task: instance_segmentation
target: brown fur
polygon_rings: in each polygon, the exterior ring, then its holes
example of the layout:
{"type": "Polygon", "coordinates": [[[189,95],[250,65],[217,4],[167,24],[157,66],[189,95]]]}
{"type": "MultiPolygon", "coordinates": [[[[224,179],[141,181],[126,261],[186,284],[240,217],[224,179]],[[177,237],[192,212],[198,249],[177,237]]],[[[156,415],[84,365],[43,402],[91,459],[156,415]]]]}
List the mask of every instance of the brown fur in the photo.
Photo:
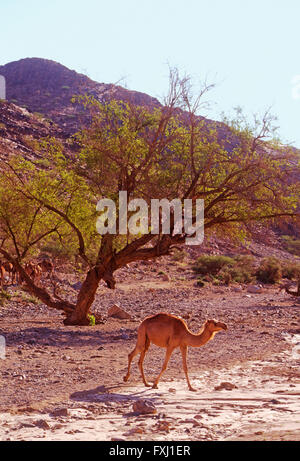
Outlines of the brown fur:
{"type": "Polygon", "coordinates": [[[198,334],[193,334],[188,328],[184,320],[172,314],[160,313],[146,318],[139,327],[137,341],[135,348],[128,356],[128,370],[124,379],[125,383],[129,379],[130,373],[130,369],[133,358],[140,353],[139,366],[145,386],[150,386],[146,381],[143,369],[143,363],[145,355],[150,346],[151,342],[160,347],[166,348],[166,354],[164,363],[160,373],[153,384],[153,388],[157,388],[160,377],[167,367],[170,356],[175,348],[180,347],[183,363],[183,367],[186,377],[189,389],[194,390],[189,381],[186,358],[188,346],[195,347],[200,347],[213,338],[218,331],[226,330],[227,326],[223,323],[212,320],[207,320],[202,327],[198,334]]]}

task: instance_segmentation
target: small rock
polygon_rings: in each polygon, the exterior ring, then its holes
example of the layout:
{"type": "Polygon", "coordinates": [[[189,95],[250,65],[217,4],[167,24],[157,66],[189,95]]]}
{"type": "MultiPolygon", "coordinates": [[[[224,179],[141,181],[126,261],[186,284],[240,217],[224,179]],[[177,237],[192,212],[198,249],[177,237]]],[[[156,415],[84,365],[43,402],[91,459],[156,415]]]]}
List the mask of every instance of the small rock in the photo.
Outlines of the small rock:
{"type": "Polygon", "coordinates": [[[133,403],[133,411],[134,411],[141,414],[153,414],[157,413],[157,410],[155,406],[151,401],[147,400],[138,400],[133,403]]]}
{"type": "Polygon", "coordinates": [[[29,428],[34,428],[36,425],[32,423],[28,422],[23,422],[19,425],[18,429],[29,428]]]}
{"type": "Polygon", "coordinates": [[[176,394],[174,393],[176,393],[176,389],[174,388],[170,388],[169,387],[168,392],[176,394]]]}
{"type": "Polygon", "coordinates": [[[249,285],[247,289],[247,292],[250,293],[255,294],[262,293],[263,291],[262,286],[260,285],[249,285]]]}
{"type": "Polygon", "coordinates": [[[229,390],[231,391],[233,389],[237,389],[237,386],[235,384],[228,382],[222,382],[220,385],[215,387],[214,390],[218,390],[217,391],[225,389],[225,390],[229,390]]]}
{"type": "Polygon", "coordinates": [[[243,291],[242,287],[238,286],[234,286],[236,287],[232,287],[232,291],[237,292],[242,292],[243,291]]]}
{"type": "Polygon", "coordinates": [[[271,399],[269,402],[273,404],[279,404],[283,402],[278,401],[280,400],[275,399],[271,399]]]}
{"type": "Polygon", "coordinates": [[[170,423],[168,421],[162,420],[164,421],[160,421],[156,424],[155,429],[157,431],[169,433],[170,431],[170,423]]]}
{"type": "Polygon", "coordinates": [[[131,319],[131,316],[123,309],[119,306],[120,305],[115,304],[113,306],[109,308],[108,312],[108,316],[111,317],[121,319],[131,319]]]}
{"type": "Polygon", "coordinates": [[[126,434],[123,435],[130,435],[139,434],[143,434],[145,431],[145,429],[141,427],[131,428],[126,434]]]}
{"type": "Polygon", "coordinates": [[[37,420],[32,423],[37,427],[44,429],[50,429],[50,427],[46,420],[40,419],[42,420],[37,420]]]}
{"type": "Polygon", "coordinates": [[[69,415],[69,412],[67,407],[63,407],[65,408],[58,408],[52,411],[51,416],[57,417],[61,417],[61,416],[65,417],[69,415]]]}
{"type": "Polygon", "coordinates": [[[81,289],[82,285],[82,283],[78,281],[78,282],[75,283],[71,285],[72,288],[78,291],[81,289]]]}

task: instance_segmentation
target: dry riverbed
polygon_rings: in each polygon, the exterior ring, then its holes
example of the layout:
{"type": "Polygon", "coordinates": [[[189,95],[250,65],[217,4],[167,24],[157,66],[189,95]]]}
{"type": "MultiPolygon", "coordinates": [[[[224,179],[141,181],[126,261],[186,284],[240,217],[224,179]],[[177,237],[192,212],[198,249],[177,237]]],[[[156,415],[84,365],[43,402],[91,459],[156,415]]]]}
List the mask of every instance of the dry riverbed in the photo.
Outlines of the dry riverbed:
{"type": "MultiPolygon", "coordinates": [[[[113,293],[101,286],[94,308],[105,317],[109,307],[118,302],[132,316],[131,320],[107,319],[103,324],[89,327],[63,327],[61,315],[40,304],[22,303],[15,298],[0,309],[0,333],[6,340],[6,355],[0,361],[0,440],[227,440],[300,440],[300,354],[299,304],[296,299],[267,285],[260,294],[249,294],[244,286],[238,290],[234,287],[217,287],[197,288],[192,281],[172,281],[152,280],[145,277],[132,283],[123,281],[113,293]],[[175,351],[157,389],[145,388],[140,378],[135,358],[130,379],[126,384],[122,381],[127,365],[127,355],[135,345],[137,327],[144,317],[160,311],[171,312],[183,316],[192,331],[196,332],[207,318],[216,318],[227,323],[229,331],[220,333],[202,348],[189,349],[188,360],[190,379],[197,392],[188,392],[182,369],[180,353],[175,351]],[[135,410],[137,400],[150,405],[150,413],[144,414],[135,410]]],[[[159,373],[165,351],[152,345],[145,359],[145,373],[150,382],[159,373]]]]}

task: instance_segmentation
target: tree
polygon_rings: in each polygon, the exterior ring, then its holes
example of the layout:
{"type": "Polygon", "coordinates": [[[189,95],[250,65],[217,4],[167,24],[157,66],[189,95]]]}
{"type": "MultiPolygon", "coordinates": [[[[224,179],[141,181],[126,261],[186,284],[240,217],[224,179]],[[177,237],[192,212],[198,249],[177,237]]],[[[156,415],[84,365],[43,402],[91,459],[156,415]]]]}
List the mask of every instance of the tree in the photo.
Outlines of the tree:
{"type": "MultiPolygon", "coordinates": [[[[185,243],[187,232],[176,233],[176,221],[173,207],[170,216],[170,233],[162,233],[163,215],[160,209],[158,234],[151,233],[151,222],[146,223],[146,230],[137,234],[119,232],[119,191],[126,191],[128,200],[142,198],[150,206],[151,199],[176,199],[204,200],[204,221],[206,233],[213,229],[231,235],[243,235],[244,224],[253,221],[295,217],[299,192],[299,182],[289,180],[299,169],[299,163],[294,154],[274,141],[266,141],[270,132],[270,117],[267,112],[260,121],[255,120],[254,129],[236,124],[227,125],[210,122],[197,114],[209,86],[203,88],[199,97],[193,98],[189,77],[179,78],[178,71],[171,71],[170,89],[164,105],[150,109],[123,101],[113,100],[102,102],[86,95],[75,98],[91,113],[91,123],[77,133],[73,141],[79,147],[76,152],[70,152],[56,140],[48,139],[39,144],[40,159],[32,163],[17,156],[1,164],[0,207],[0,254],[14,265],[23,278],[29,290],[47,305],[63,311],[66,316],[64,324],[85,325],[89,323],[88,314],[93,303],[100,281],[104,280],[109,288],[115,287],[114,272],[132,261],[152,259],[169,254],[176,246],[185,243]],[[41,245],[53,240],[68,248],[70,254],[78,255],[87,265],[87,274],[74,304],[36,284],[25,271],[23,262],[38,250],[41,245]],[[100,235],[96,229],[96,222],[100,215],[95,206],[101,198],[111,199],[116,205],[116,233],[100,235]]],[[[129,209],[127,222],[135,215],[129,209]]],[[[196,220],[195,210],[191,221],[196,220]]]]}

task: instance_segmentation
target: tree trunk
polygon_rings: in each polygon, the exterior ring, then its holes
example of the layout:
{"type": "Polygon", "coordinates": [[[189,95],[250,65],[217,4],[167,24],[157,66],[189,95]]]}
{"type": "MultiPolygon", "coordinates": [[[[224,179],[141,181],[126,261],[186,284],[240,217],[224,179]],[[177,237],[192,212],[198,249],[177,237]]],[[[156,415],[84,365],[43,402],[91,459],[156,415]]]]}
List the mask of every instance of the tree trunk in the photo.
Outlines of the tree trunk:
{"type": "Polygon", "coordinates": [[[98,268],[94,267],[89,270],[78,295],[76,306],[73,312],[67,314],[67,316],[63,323],[66,325],[89,325],[90,322],[88,316],[89,311],[94,301],[97,289],[99,285],[100,281],[103,277],[103,273],[98,268]]]}

